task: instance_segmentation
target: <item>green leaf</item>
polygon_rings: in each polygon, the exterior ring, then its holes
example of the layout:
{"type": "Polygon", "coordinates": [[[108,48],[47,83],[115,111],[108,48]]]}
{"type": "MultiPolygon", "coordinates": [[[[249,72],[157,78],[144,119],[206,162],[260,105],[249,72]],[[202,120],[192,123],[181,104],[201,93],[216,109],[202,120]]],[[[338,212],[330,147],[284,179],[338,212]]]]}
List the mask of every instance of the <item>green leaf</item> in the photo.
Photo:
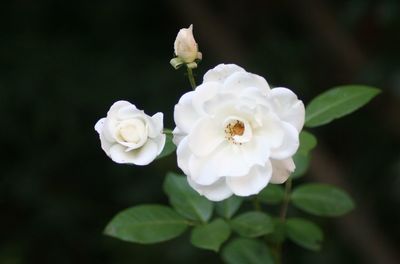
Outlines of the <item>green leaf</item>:
{"type": "Polygon", "coordinates": [[[185,217],[193,220],[197,220],[203,222],[207,222],[210,218],[212,214],[213,206],[212,202],[203,197],[190,187],[185,176],[172,173],[168,173],[164,182],[164,192],[168,195],[170,203],[175,209],[178,212],[185,217]]]}
{"type": "Polygon", "coordinates": [[[187,227],[187,221],[181,216],[168,207],[160,205],[141,205],[132,207],[122,211],[116,215],[106,227],[104,233],[108,235],[125,241],[146,244],[159,242],[168,240],[176,237],[183,233],[187,227]]]}
{"type": "Polygon", "coordinates": [[[300,177],[304,175],[307,171],[309,166],[310,157],[310,153],[309,152],[316,147],[317,143],[317,141],[316,137],[312,134],[306,131],[302,131],[299,136],[300,140],[300,146],[297,152],[293,157],[293,159],[296,165],[296,170],[292,173],[291,177],[295,179],[300,177]]]}
{"type": "Polygon", "coordinates": [[[223,260],[228,264],[273,264],[274,262],[271,254],[268,249],[266,245],[258,240],[252,239],[239,238],[234,240],[229,243],[223,248],[222,255],[223,260]]]}
{"type": "Polygon", "coordinates": [[[381,91],[375,88],[362,85],[346,85],[344,86],[339,86],[329,90],[321,94],[312,100],[306,107],[306,113],[305,126],[310,127],[314,127],[326,124],[333,120],[351,113],[367,103],[381,91]]]}
{"type": "Polygon", "coordinates": [[[291,177],[294,179],[299,178],[304,175],[307,171],[309,167],[309,163],[310,157],[301,153],[296,153],[293,157],[294,162],[296,166],[296,167],[295,171],[291,174],[291,177]]]}
{"type": "Polygon", "coordinates": [[[236,196],[231,196],[231,197],[220,202],[216,203],[216,210],[219,215],[227,219],[230,219],[237,211],[240,207],[243,201],[243,198],[236,196]]]}
{"type": "Polygon", "coordinates": [[[195,227],[192,231],[191,236],[191,243],[195,246],[199,248],[211,250],[218,252],[222,243],[226,241],[229,237],[231,232],[229,225],[225,221],[221,219],[217,219],[213,221],[213,222],[195,227]]]}
{"type": "Polygon", "coordinates": [[[306,155],[308,155],[311,150],[315,148],[317,144],[317,140],[315,136],[312,134],[308,132],[303,130],[300,134],[299,136],[300,144],[299,148],[297,152],[306,155]]]}
{"type": "Polygon", "coordinates": [[[328,216],[335,217],[343,215],[349,212],[354,209],[354,203],[350,196],[346,193],[338,188],[329,185],[323,184],[304,184],[294,190],[291,196],[293,203],[296,207],[305,211],[312,214],[320,216],[328,216]]]}
{"type": "Polygon", "coordinates": [[[283,200],[284,196],[284,190],[282,186],[280,185],[268,184],[257,196],[260,201],[269,204],[277,204],[281,202],[283,200]]]}
{"type": "Polygon", "coordinates": [[[271,233],[273,230],[273,223],[271,219],[267,214],[261,212],[255,211],[247,212],[238,216],[231,221],[231,225],[232,229],[242,236],[247,237],[251,237],[251,238],[260,236],[271,233]]]}
{"type": "Polygon", "coordinates": [[[276,244],[283,243],[285,239],[286,235],[286,231],[285,222],[283,222],[281,218],[276,217],[272,219],[274,226],[274,231],[266,236],[267,241],[271,242],[272,244],[276,244]]]}
{"type": "Polygon", "coordinates": [[[166,135],[166,140],[165,145],[162,151],[157,157],[156,159],[160,159],[169,155],[175,151],[176,147],[172,140],[173,136],[173,135],[169,133],[167,134],[166,135]]]}
{"type": "Polygon", "coordinates": [[[310,250],[316,250],[314,251],[320,250],[321,246],[321,242],[323,241],[323,234],[321,230],[317,225],[310,221],[300,218],[291,218],[286,220],[286,232],[289,239],[300,246],[310,250]]]}

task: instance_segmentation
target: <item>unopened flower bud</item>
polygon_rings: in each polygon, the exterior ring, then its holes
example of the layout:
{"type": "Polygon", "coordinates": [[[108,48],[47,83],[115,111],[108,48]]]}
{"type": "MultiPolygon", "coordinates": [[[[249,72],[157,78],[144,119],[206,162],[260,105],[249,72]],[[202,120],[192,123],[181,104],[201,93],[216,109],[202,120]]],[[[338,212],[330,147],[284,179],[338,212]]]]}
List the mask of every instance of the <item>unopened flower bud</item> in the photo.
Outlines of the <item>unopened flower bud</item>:
{"type": "Polygon", "coordinates": [[[191,64],[193,69],[194,68],[192,63],[194,63],[199,60],[201,60],[202,55],[198,50],[198,46],[194,38],[193,33],[193,25],[190,25],[190,27],[181,29],[178,33],[176,39],[174,43],[174,47],[175,55],[177,56],[176,60],[181,62],[181,64],[187,64],[185,65],[191,64]]]}

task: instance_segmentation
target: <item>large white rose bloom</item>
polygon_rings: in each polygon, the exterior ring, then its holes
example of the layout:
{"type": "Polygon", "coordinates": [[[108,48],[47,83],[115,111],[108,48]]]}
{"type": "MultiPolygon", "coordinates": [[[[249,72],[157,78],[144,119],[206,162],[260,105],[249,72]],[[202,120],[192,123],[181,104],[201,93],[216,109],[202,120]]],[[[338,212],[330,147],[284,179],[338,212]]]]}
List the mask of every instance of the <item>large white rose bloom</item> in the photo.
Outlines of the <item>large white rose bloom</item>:
{"type": "Polygon", "coordinates": [[[109,157],[116,163],[125,163],[139,165],[146,165],[153,161],[161,152],[164,148],[166,137],[162,132],[163,128],[163,113],[157,113],[153,116],[149,116],[142,111],[138,109],[132,104],[126,101],[117,101],[112,105],[105,118],[100,119],[95,125],[95,129],[99,134],[102,148],[109,157]]]}
{"type": "Polygon", "coordinates": [[[248,72],[234,64],[220,64],[205,74],[203,82],[196,89],[183,95],[175,107],[174,116],[176,127],[174,131],[174,142],[177,146],[178,165],[187,176],[190,186],[210,200],[219,201],[227,198],[234,194],[240,196],[247,196],[257,194],[269,183],[284,183],[295,168],[292,158],[299,146],[299,133],[304,125],[305,110],[303,104],[292,91],[286,88],[277,88],[271,89],[264,78],[248,72]]]}

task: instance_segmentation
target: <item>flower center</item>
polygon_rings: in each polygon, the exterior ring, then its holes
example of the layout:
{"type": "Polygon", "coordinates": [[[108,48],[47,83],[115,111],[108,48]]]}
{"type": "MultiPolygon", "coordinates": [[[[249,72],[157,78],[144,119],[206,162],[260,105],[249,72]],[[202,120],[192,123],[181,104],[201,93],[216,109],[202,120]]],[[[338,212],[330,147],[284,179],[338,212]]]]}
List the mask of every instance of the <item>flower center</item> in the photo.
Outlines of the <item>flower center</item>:
{"type": "Polygon", "coordinates": [[[135,126],[131,125],[123,127],[122,127],[120,131],[121,136],[126,142],[137,143],[140,139],[140,137],[135,126]]]}
{"type": "Polygon", "coordinates": [[[233,135],[234,136],[239,135],[237,136],[242,136],[244,132],[244,130],[245,128],[243,123],[239,121],[237,121],[235,125],[232,127],[231,128],[231,132],[233,135]]]}
{"type": "Polygon", "coordinates": [[[119,134],[122,141],[129,143],[138,144],[142,141],[144,137],[146,137],[145,133],[146,129],[144,124],[141,120],[135,119],[131,119],[133,120],[126,120],[121,123],[119,129],[119,134]]]}
{"type": "Polygon", "coordinates": [[[237,145],[241,145],[249,141],[251,137],[252,133],[251,129],[248,123],[245,121],[240,120],[236,119],[232,119],[227,122],[225,129],[225,137],[229,142],[237,145]]]}

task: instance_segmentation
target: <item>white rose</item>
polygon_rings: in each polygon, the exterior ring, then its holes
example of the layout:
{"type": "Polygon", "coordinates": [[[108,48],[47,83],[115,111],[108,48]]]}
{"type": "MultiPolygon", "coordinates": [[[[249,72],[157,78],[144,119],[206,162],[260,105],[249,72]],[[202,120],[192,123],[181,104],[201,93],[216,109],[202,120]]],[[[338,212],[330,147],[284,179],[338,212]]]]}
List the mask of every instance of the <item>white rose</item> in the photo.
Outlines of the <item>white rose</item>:
{"type": "Polygon", "coordinates": [[[112,105],[105,118],[100,119],[95,125],[95,129],[99,134],[102,148],[109,157],[116,163],[126,163],[138,165],[146,165],[153,161],[161,152],[164,148],[166,137],[162,132],[163,128],[163,113],[158,113],[152,116],[148,116],[142,110],[138,110],[134,105],[126,101],[117,101],[112,105]]]}
{"type": "Polygon", "coordinates": [[[174,116],[176,127],[174,131],[174,142],[178,146],[177,151],[178,165],[187,176],[189,184],[199,193],[214,201],[219,201],[227,198],[233,194],[240,196],[246,196],[257,194],[269,183],[284,183],[295,168],[292,157],[297,151],[299,144],[299,133],[303,126],[305,115],[304,105],[293,92],[285,88],[277,88],[271,89],[264,78],[247,72],[239,66],[221,64],[206,73],[202,84],[193,91],[184,94],[175,107],[174,116]]]}
{"type": "Polygon", "coordinates": [[[174,43],[174,47],[175,55],[179,58],[185,63],[191,63],[195,61],[197,59],[201,59],[201,54],[198,50],[198,46],[194,38],[193,33],[193,25],[190,25],[190,27],[181,29],[178,33],[176,39],[174,43]]]}

